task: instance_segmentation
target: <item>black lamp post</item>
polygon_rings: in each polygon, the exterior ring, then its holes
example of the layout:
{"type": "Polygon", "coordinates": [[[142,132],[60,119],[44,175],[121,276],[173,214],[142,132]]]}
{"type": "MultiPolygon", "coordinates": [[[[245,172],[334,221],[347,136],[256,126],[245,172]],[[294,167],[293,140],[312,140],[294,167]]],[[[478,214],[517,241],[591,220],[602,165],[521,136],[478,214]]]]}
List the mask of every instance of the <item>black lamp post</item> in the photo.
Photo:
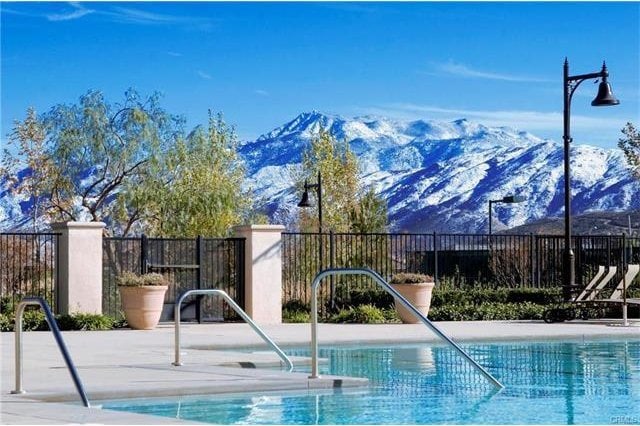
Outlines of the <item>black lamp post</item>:
{"type": "Polygon", "coordinates": [[[519,203],[525,201],[525,198],[522,196],[514,195],[512,196],[506,196],[501,199],[497,200],[490,200],[489,203],[489,238],[492,234],[492,204],[497,203],[519,203]]]}
{"type": "Polygon", "coordinates": [[[306,180],[304,186],[304,192],[301,200],[298,204],[298,207],[302,207],[304,208],[311,207],[311,203],[309,201],[309,196],[308,189],[316,189],[318,204],[319,233],[322,233],[322,188],[321,175],[318,171],[317,183],[313,184],[308,184],[306,180]]]}
{"type": "MultiPolygon", "coordinates": [[[[317,179],[317,183],[309,185],[305,179],[304,192],[301,200],[298,204],[298,207],[306,208],[311,207],[311,203],[309,201],[309,189],[316,189],[318,204],[319,235],[319,248],[318,252],[319,256],[319,271],[323,270],[323,238],[322,233],[323,229],[322,222],[322,181],[320,172],[318,172],[317,179]]],[[[335,300],[334,296],[335,292],[334,286],[333,275],[330,278],[330,299],[332,308],[335,308],[335,300]]],[[[331,254],[331,245],[330,247],[330,256],[331,254]]]]}
{"type": "Polygon", "coordinates": [[[610,85],[607,80],[609,74],[604,62],[600,72],[570,76],[568,60],[565,57],[563,78],[564,100],[563,116],[564,128],[563,140],[564,144],[564,206],[565,220],[564,239],[563,286],[563,296],[565,301],[569,301],[571,297],[572,291],[575,286],[575,261],[571,238],[571,204],[570,181],[570,144],[573,140],[570,136],[570,107],[573,94],[579,85],[586,80],[600,78],[601,80],[596,98],[591,103],[592,106],[605,106],[618,105],[619,101],[613,96],[610,85]]]}

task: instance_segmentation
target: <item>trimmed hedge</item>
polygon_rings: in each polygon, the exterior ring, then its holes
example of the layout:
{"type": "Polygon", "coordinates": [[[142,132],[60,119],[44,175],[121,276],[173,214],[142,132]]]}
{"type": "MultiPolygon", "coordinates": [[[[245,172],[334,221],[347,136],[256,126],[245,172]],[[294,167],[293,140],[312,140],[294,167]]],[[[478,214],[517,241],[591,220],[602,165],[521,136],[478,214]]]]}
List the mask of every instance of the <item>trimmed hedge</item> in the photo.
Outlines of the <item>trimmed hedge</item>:
{"type": "Polygon", "coordinates": [[[329,317],[328,322],[333,323],[353,323],[376,324],[382,324],[388,322],[382,310],[372,305],[360,305],[356,307],[352,307],[348,309],[342,310],[336,314],[329,317]]]}
{"type": "MultiPolygon", "coordinates": [[[[77,330],[87,331],[108,330],[125,327],[127,323],[123,320],[117,320],[108,316],[94,314],[78,313],[76,314],[67,314],[55,315],[55,319],[60,329],[64,331],[77,330]]],[[[25,310],[23,317],[23,331],[44,331],[49,330],[49,326],[46,321],[44,313],[40,310],[25,310]]],[[[9,332],[14,331],[14,314],[0,314],[0,331],[5,332],[9,332]]]]}
{"type": "Polygon", "coordinates": [[[484,288],[460,289],[440,289],[436,288],[433,293],[431,307],[437,307],[447,305],[481,305],[487,303],[524,303],[528,302],[541,305],[550,305],[558,302],[562,297],[561,289],[531,289],[527,288],[517,289],[488,289],[484,288]]]}
{"type": "Polygon", "coordinates": [[[288,323],[306,323],[310,322],[310,313],[306,311],[296,310],[283,309],[282,314],[282,318],[283,322],[288,323]]]}
{"type": "Polygon", "coordinates": [[[428,317],[432,320],[439,321],[506,320],[539,320],[543,319],[543,313],[549,307],[529,302],[524,302],[520,303],[486,303],[478,305],[469,304],[457,305],[448,304],[430,309],[428,317]]]}
{"type": "MultiPolygon", "coordinates": [[[[561,289],[501,288],[480,288],[458,289],[435,288],[432,296],[431,307],[428,317],[435,321],[503,320],[541,320],[545,311],[552,307],[556,307],[562,298],[561,289]]],[[[336,323],[398,323],[399,319],[395,311],[393,296],[378,288],[351,290],[347,296],[335,300],[339,310],[322,319],[322,321],[336,323]]],[[[294,299],[283,306],[283,322],[308,322],[310,317],[308,305],[294,299]]]]}

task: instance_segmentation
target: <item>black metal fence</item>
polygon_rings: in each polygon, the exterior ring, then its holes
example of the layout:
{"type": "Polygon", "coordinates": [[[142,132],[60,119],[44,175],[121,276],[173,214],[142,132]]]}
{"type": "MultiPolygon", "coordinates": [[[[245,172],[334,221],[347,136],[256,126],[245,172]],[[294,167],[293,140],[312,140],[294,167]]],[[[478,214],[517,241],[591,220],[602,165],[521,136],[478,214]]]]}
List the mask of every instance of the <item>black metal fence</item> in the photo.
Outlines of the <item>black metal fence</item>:
{"type": "MultiPolygon", "coordinates": [[[[170,283],[165,299],[162,320],[173,319],[174,304],[180,294],[188,290],[217,288],[225,291],[242,307],[244,307],[244,248],[245,240],[241,238],[204,238],[200,237],[191,239],[177,238],[149,238],[143,236],[134,238],[103,238],[103,313],[114,316],[120,316],[121,306],[116,281],[117,274],[127,271],[138,273],[157,272],[163,274],[170,283]]],[[[235,318],[236,313],[217,298],[199,297],[192,302],[183,304],[182,318],[203,321],[219,321],[225,319],[235,318]]]]}
{"type": "MultiPolygon", "coordinates": [[[[476,286],[549,288],[562,286],[564,236],[548,235],[428,234],[395,234],[283,233],[283,304],[295,300],[308,304],[310,297],[310,283],[319,270],[334,267],[365,267],[373,269],[387,279],[399,272],[425,273],[434,276],[437,285],[456,288],[467,288],[476,286]]],[[[597,271],[597,265],[617,266],[616,282],[621,279],[626,263],[640,263],[640,238],[627,238],[619,236],[573,236],[577,284],[586,284],[597,271]]],[[[347,276],[337,278],[319,288],[319,298],[327,304],[347,297],[354,291],[375,288],[373,282],[365,276],[347,276]]]]}
{"type": "Polygon", "coordinates": [[[59,233],[0,233],[0,298],[3,302],[0,306],[3,312],[15,304],[25,296],[39,296],[45,298],[51,306],[54,312],[57,312],[56,290],[57,286],[57,264],[59,233]]]}

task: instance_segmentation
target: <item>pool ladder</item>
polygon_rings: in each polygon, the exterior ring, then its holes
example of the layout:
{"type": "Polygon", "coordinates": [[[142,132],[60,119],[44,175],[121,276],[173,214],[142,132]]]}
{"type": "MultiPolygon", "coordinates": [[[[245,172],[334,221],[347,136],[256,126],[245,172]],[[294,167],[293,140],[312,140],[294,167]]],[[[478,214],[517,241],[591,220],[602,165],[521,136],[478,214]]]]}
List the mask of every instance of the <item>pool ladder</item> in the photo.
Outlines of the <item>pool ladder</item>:
{"type": "Polygon", "coordinates": [[[319,378],[318,367],[318,347],[317,330],[318,326],[317,309],[317,290],[322,279],[329,276],[342,275],[365,275],[371,278],[386,291],[395,297],[396,303],[399,302],[410,311],[438,336],[451,346],[470,363],[488,380],[499,389],[505,388],[502,384],[477,362],[449,337],[427,318],[423,315],[408,301],[381,277],[378,273],[366,268],[333,268],[324,270],[317,274],[312,283],[311,316],[311,338],[312,368],[311,379],[319,378]]]}
{"type": "Polygon", "coordinates": [[[222,290],[214,289],[197,289],[187,291],[181,295],[175,305],[174,315],[175,329],[175,359],[172,365],[179,366],[183,365],[180,359],[180,327],[181,319],[180,308],[183,301],[188,297],[192,295],[216,295],[222,297],[231,307],[239,315],[249,324],[252,328],[278,355],[282,359],[289,371],[293,371],[293,365],[290,359],[262,330],[228,294],[222,290]]]}
{"type": "Polygon", "coordinates": [[[70,356],[56,321],[47,302],[42,297],[25,297],[19,303],[16,308],[14,329],[15,337],[15,389],[10,392],[13,394],[23,394],[27,392],[22,388],[23,369],[22,368],[22,337],[23,313],[27,305],[39,305],[44,312],[46,320],[62,354],[73,381],[85,407],[89,408],[90,404],[83,386],[74,364],[70,356]]]}

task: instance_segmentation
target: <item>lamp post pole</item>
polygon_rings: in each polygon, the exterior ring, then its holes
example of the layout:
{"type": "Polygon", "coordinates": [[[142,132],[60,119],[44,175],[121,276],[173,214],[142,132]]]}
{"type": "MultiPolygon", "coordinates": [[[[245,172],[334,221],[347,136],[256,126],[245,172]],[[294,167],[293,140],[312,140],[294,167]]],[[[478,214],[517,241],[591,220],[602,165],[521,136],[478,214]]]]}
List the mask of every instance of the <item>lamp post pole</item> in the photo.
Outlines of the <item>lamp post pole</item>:
{"type": "Polygon", "coordinates": [[[618,105],[619,101],[614,97],[607,79],[609,75],[604,61],[600,72],[570,76],[568,59],[565,58],[563,73],[563,120],[564,128],[563,137],[564,159],[564,243],[563,270],[563,297],[565,301],[569,301],[575,284],[575,258],[572,246],[571,200],[570,185],[571,176],[570,172],[570,144],[572,140],[570,133],[570,110],[572,97],[578,86],[587,79],[602,78],[596,98],[592,101],[591,106],[601,106],[618,105]]]}
{"type": "MultiPolygon", "coordinates": [[[[322,180],[320,171],[318,171],[317,178],[317,183],[313,184],[309,184],[305,181],[303,197],[298,206],[301,207],[310,207],[308,192],[311,189],[316,189],[318,205],[319,237],[319,247],[318,251],[319,257],[319,270],[323,271],[323,257],[324,253],[323,244],[323,228],[322,205],[322,180]]],[[[335,287],[333,279],[333,275],[330,278],[330,294],[331,308],[335,307],[335,287]]],[[[331,240],[330,243],[330,257],[332,256],[331,249],[331,240]]]]}

